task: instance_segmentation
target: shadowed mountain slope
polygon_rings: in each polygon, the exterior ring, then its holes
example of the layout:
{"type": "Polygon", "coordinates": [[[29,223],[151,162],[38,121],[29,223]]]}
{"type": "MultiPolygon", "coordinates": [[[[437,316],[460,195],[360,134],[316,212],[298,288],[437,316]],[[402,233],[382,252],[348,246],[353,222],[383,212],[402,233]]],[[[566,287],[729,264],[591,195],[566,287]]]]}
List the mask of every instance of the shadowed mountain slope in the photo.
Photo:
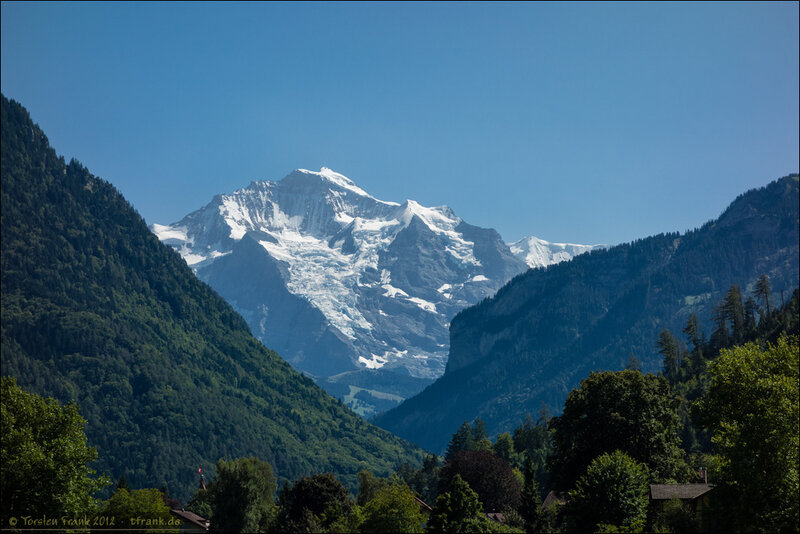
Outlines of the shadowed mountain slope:
{"type": "Polygon", "coordinates": [[[771,278],[773,302],[780,302],[782,289],[787,300],[798,283],[798,175],[791,175],[739,196],[719,218],[685,234],[662,234],[604,250],[597,250],[575,257],[572,261],[529,271],[514,278],[494,296],[458,314],[451,323],[450,353],[445,374],[420,394],[375,419],[375,423],[438,453],[462,421],[482,417],[491,433],[507,431],[530,413],[536,413],[543,403],[553,412],[559,412],[568,392],[593,370],[619,370],[634,356],[645,371],[658,371],[661,363],[656,347],[659,332],[665,328],[680,333],[690,314],[695,312],[710,334],[713,310],[732,284],[739,284],[745,294],[751,294],[756,280],[763,273],[771,278]]]}
{"type": "Polygon", "coordinates": [[[386,475],[401,461],[418,462],[422,451],[361,419],[254,338],[244,320],[223,299],[197,278],[176,251],[161,243],[117,190],[73,160],[68,165],[57,155],[21,104],[2,98],[2,374],[15,377],[22,388],[63,402],[75,401],[86,420],[88,441],[98,449],[97,469],[115,479],[124,475],[133,488],[167,485],[171,493],[185,501],[197,486],[196,473],[200,465],[213,476],[213,464],[220,459],[255,455],[273,465],[280,482],[316,472],[333,472],[352,488],[362,467],[386,475]]]}

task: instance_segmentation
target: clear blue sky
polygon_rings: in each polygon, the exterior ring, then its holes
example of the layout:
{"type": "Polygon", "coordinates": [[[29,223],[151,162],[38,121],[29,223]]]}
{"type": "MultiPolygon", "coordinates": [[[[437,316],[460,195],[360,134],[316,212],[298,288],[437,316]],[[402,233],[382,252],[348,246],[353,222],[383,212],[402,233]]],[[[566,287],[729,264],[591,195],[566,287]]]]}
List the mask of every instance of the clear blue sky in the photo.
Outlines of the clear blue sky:
{"type": "Polygon", "coordinates": [[[91,171],[115,184],[148,222],[171,223],[208,202],[214,194],[233,191],[256,179],[278,180],[295,168],[329,167],[349,176],[375,197],[398,202],[410,197],[427,205],[449,204],[468,223],[496,228],[508,242],[531,234],[551,241],[618,243],[664,231],[684,231],[717,216],[738,194],[799,169],[798,3],[619,4],[481,3],[269,3],[265,4],[3,3],[2,8],[2,93],[26,106],[60,154],[81,160],[91,171]]]}

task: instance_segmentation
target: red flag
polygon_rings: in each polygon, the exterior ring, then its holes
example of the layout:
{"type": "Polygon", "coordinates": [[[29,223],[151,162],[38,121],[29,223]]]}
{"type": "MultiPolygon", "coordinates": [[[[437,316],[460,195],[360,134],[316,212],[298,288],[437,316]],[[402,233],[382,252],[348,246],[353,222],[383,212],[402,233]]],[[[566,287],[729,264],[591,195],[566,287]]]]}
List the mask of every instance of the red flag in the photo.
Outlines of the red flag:
{"type": "Polygon", "coordinates": [[[201,466],[198,470],[198,473],[202,473],[202,468],[201,466]]]}

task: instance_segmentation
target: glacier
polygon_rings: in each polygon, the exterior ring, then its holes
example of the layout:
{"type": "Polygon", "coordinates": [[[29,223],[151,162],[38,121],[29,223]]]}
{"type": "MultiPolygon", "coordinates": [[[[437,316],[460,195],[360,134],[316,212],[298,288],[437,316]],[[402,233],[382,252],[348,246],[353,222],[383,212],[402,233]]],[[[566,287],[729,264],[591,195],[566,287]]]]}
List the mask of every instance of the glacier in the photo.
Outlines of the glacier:
{"type": "MultiPolygon", "coordinates": [[[[493,294],[512,277],[528,268],[549,265],[591,250],[593,246],[549,243],[532,237],[507,245],[496,231],[467,224],[447,206],[427,207],[411,199],[400,203],[376,199],[345,176],[324,166],[319,172],[299,168],[278,181],[256,181],[229,194],[217,195],[205,206],[170,225],[152,224],[151,229],[161,241],[177,250],[201,280],[207,282],[245,318],[257,338],[343,401],[349,394],[351,385],[404,399],[422,389],[444,372],[449,346],[449,321],[461,310],[493,294]]],[[[371,415],[368,404],[361,400],[362,415],[371,415]]]]}

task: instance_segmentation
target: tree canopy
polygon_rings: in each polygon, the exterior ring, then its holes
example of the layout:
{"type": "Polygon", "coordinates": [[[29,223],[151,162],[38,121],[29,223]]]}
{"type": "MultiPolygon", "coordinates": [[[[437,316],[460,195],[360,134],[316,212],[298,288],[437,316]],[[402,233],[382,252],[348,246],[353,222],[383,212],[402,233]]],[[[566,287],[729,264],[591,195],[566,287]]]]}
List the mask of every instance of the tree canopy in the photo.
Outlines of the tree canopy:
{"type": "Polygon", "coordinates": [[[91,514],[97,505],[93,494],[111,482],[105,477],[94,477],[94,471],[87,465],[97,458],[96,450],[88,446],[84,429],[85,422],[74,403],[63,406],[51,398],[44,398],[22,390],[13,378],[1,377],[0,425],[2,469],[0,469],[0,493],[2,497],[2,517],[4,521],[13,516],[32,515],[55,517],[91,514]]]}
{"type": "Polygon", "coordinates": [[[377,490],[373,497],[364,505],[364,522],[361,527],[362,531],[369,533],[377,532],[389,534],[394,533],[411,533],[422,532],[425,518],[420,505],[416,500],[414,494],[405,483],[388,484],[377,490]]]}
{"type": "MultiPolygon", "coordinates": [[[[104,503],[98,514],[98,525],[105,525],[112,521],[111,526],[123,529],[127,527],[137,531],[143,530],[165,533],[170,532],[169,528],[175,521],[171,515],[170,510],[165,503],[163,494],[158,490],[154,488],[131,490],[124,487],[119,487],[109,500],[104,503]]],[[[178,533],[177,526],[172,532],[178,533]]]]}
{"type": "Polygon", "coordinates": [[[302,477],[291,485],[285,485],[280,492],[278,502],[281,509],[278,519],[279,529],[286,532],[294,532],[310,530],[317,528],[326,528],[348,514],[353,504],[348,498],[349,492],[333,474],[328,473],[302,477]]]}
{"type": "Polygon", "coordinates": [[[477,494],[470,487],[457,473],[452,479],[449,485],[448,490],[438,497],[427,525],[427,531],[434,533],[453,533],[490,532],[490,526],[483,512],[483,508],[477,494]]]}
{"type": "Polygon", "coordinates": [[[477,451],[462,451],[456,454],[442,469],[440,479],[440,493],[444,492],[452,484],[455,477],[463,478],[476,493],[487,512],[499,512],[506,508],[517,508],[520,500],[520,484],[512,469],[508,463],[490,451],[479,450],[477,451]]]}
{"type": "Polygon", "coordinates": [[[649,475],[647,467],[618,450],[611,453],[601,454],[590,463],[585,474],[578,479],[574,490],[569,492],[568,512],[577,532],[592,532],[601,524],[616,526],[629,526],[639,523],[643,528],[647,513],[649,490],[649,475]]]}
{"type": "Polygon", "coordinates": [[[754,343],[723,350],[717,359],[710,364],[711,383],[707,394],[695,404],[694,413],[698,422],[713,432],[712,442],[715,450],[722,458],[721,475],[717,491],[725,505],[725,518],[740,530],[773,532],[796,529],[800,522],[798,480],[798,456],[800,429],[800,406],[798,390],[799,351],[797,337],[785,336],[763,350],[754,343]]]}
{"type": "Polygon", "coordinates": [[[276,512],[273,497],[277,487],[271,465],[256,458],[250,457],[230,461],[218,460],[216,467],[216,475],[209,485],[207,499],[211,508],[213,520],[211,524],[211,531],[230,533],[266,531],[276,512]]]}
{"type": "Polygon", "coordinates": [[[571,488],[592,461],[601,454],[620,450],[648,466],[655,481],[679,480],[685,477],[688,469],[684,461],[677,432],[679,419],[677,411],[681,401],[671,390],[665,378],[630,370],[615,372],[593,373],[568,395],[562,415],[551,420],[551,428],[555,429],[554,440],[555,448],[551,463],[554,487],[565,490],[571,488]]]}

